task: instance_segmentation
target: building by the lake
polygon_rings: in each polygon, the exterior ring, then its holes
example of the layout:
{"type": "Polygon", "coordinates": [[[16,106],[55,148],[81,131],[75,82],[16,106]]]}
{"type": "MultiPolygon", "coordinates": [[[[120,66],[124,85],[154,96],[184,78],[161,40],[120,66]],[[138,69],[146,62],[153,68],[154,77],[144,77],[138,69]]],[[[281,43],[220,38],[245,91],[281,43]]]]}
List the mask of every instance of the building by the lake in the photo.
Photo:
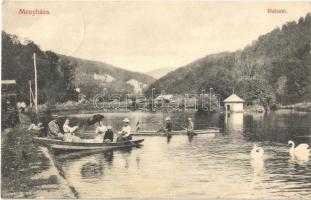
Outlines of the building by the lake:
{"type": "Polygon", "coordinates": [[[243,106],[245,101],[241,98],[235,94],[233,92],[233,94],[229,96],[229,97],[224,100],[224,105],[226,113],[227,112],[243,112],[244,110],[243,106]]]}

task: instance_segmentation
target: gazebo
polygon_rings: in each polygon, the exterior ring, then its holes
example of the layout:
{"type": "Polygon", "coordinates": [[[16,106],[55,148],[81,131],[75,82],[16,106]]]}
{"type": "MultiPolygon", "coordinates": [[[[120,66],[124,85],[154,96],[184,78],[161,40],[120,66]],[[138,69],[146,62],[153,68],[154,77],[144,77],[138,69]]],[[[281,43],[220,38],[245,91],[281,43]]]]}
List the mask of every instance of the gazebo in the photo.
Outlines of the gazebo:
{"type": "Polygon", "coordinates": [[[243,106],[245,101],[241,98],[235,94],[233,92],[233,94],[229,96],[229,97],[224,100],[224,105],[226,113],[227,112],[242,112],[244,111],[243,106]]]}

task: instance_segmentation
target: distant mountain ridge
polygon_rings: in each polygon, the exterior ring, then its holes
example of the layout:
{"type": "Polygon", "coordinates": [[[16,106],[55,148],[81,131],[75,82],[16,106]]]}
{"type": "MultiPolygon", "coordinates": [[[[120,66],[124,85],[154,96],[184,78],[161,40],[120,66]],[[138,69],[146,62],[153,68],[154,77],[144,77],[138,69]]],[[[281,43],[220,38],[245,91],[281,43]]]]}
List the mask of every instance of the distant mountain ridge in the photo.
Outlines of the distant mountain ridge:
{"type": "Polygon", "coordinates": [[[64,60],[65,62],[69,62],[75,66],[75,76],[74,83],[77,87],[81,88],[81,92],[90,96],[94,95],[94,93],[101,93],[103,88],[106,88],[108,92],[113,93],[120,93],[120,92],[137,94],[142,92],[149,85],[156,80],[152,77],[142,73],[130,71],[102,62],[89,60],[68,56],[63,55],[59,55],[61,60],[64,60]]]}
{"type": "Polygon", "coordinates": [[[203,90],[208,91],[211,87],[214,92],[224,98],[230,95],[234,87],[237,94],[238,94],[249,102],[257,101],[262,104],[283,103],[292,103],[311,99],[311,15],[309,12],[305,17],[301,17],[297,22],[293,21],[285,24],[281,28],[277,28],[266,34],[258,37],[258,40],[254,41],[243,49],[233,52],[225,52],[206,56],[184,66],[179,68],[154,82],[149,88],[146,93],[150,93],[152,88],[156,88],[156,92],[181,94],[190,93],[197,93],[203,90]]]}
{"type": "Polygon", "coordinates": [[[144,73],[151,76],[156,79],[158,79],[166,75],[170,72],[175,70],[179,67],[165,67],[161,68],[153,70],[146,72],[144,73]]]}

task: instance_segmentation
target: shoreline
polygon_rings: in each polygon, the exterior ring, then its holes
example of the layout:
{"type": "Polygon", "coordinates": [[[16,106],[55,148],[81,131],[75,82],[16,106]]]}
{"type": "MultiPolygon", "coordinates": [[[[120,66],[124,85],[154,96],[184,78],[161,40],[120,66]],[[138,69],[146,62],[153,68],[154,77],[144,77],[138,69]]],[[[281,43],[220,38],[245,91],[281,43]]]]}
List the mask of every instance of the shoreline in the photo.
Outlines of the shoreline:
{"type": "Polygon", "coordinates": [[[3,184],[1,184],[1,197],[6,199],[19,198],[78,198],[79,196],[75,189],[67,183],[66,179],[62,176],[53,159],[46,148],[39,146],[33,142],[31,133],[27,132],[26,130],[30,123],[30,118],[26,115],[21,115],[21,123],[16,125],[14,128],[2,130],[1,137],[1,152],[2,150],[1,158],[3,162],[1,164],[1,177],[3,184]]]}
{"type": "MultiPolygon", "coordinates": [[[[164,112],[168,112],[165,109],[153,111],[147,110],[139,110],[141,109],[135,110],[128,109],[126,110],[117,110],[97,109],[99,110],[94,109],[90,110],[86,109],[66,109],[64,110],[51,110],[51,113],[70,114],[87,114],[108,113],[123,113],[136,112],[151,113],[164,112]]],[[[272,109],[271,108],[268,112],[272,111],[285,110],[290,110],[300,112],[311,112],[311,107],[297,107],[289,105],[290,106],[276,106],[276,108],[272,109]]],[[[244,113],[267,113],[264,109],[263,107],[258,109],[257,106],[249,106],[244,109],[244,113]]],[[[172,112],[203,112],[199,110],[196,110],[193,108],[189,108],[186,110],[172,110],[172,112]]],[[[212,111],[212,113],[222,113],[224,112],[222,109],[218,111],[212,111]]],[[[202,111],[204,112],[208,113],[208,111],[202,111]]]]}
{"type": "Polygon", "coordinates": [[[277,105],[276,108],[279,109],[294,110],[298,111],[311,112],[311,102],[301,102],[301,103],[286,105],[277,105]]]}

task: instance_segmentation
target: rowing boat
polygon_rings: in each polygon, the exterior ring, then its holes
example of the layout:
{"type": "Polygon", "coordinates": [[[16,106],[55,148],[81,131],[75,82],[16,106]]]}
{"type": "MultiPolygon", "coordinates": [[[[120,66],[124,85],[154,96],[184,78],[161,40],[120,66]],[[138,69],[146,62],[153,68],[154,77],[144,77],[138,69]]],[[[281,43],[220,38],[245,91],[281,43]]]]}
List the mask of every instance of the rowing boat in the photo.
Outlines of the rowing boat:
{"type": "MultiPolygon", "coordinates": [[[[141,139],[139,140],[134,140],[122,142],[109,143],[109,145],[105,144],[107,143],[101,143],[96,145],[98,146],[89,146],[79,145],[81,146],[75,145],[64,145],[60,144],[52,145],[49,147],[53,150],[54,154],[56,154],[81,151],[92,151],[90,150],[97,151],[106,151],[120,149],[128,148],[133,147],[139,147],[140,145],[144,140],[145,139],[141,139]]],[[[86,143],[89,144],[91,143],[86,143]]]]}
{"type": "Polygon", "coordinates": [[[79,142],[69,142],[63,141],[59,139],[55,139],[39,137],[33,137],[33,141],[42,145],[50,147],[53,149],[62,149],[81,150],[85,150],[104,149],[108,149],[106,150],[117,148],[128,147],[137,146],[145,140],[143,139],[126,141],[122,142],[113,142],[109,143],[97,142],[91,142],[88,140],[82,140],[79,142]]]}
{"type": "MultiPolygon", "coordinates": [[[[168,134],[163,131],[158,131],[152,130],[154,131],[150,131],[142,130],[144,131],[131,132],[131,135],[136,136],[168,136],[166,135],[168,134]]],[[[197,135],[206,134],[211,135],[215,135],[215,133],[219,133],[220,131],[220,129],[218,128],[207,128],[209,129],[192,130],[194,131],[190,134],[197,135]]],[[[177,131],[172,131],[171,130],[170,135],[186,135],[189,133],[185,130],[179,130],[177,131]]]]}

